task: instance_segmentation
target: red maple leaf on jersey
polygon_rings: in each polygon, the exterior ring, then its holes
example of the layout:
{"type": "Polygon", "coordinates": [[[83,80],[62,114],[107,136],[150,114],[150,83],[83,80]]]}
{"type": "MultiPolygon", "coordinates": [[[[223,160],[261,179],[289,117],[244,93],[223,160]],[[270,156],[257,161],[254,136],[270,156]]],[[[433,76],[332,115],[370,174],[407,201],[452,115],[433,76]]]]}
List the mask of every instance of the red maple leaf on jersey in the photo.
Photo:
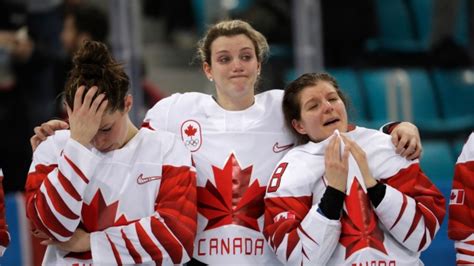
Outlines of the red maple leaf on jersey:
{"type": "Polygon", "coordinates": [[[188,125],[188,126],[184,131],[186,135],[190,137],[195,135],[197,131],[198,130],[191,125],[188,125]]]}
{"type": "Polygon", "coordinates": [[[257,220],[264,213],[264,201],[265,187],[261,187],[257,179],[249,186],[252,169],[252,165],[242,170],[234,155],[232,153],[222,170],[214,166],[212,166],[216,187],[208,180],[205,187],[197,187],[198,197],[198,211],[209,220],[204,230],[208,230],[230,224],[237,224],[260,232],[257,220]]]}
{"type": "Polygon", "coordinates": [[[366,193],[364,192],[357,179],[355,177],[351,186],[350,193],[345,200],[345,204],[347,212],[345,211],[341,220],[342,227],[340,241],[341,244],[346,247],[346,260],[354,253],[364,248],[369,247],[376,249],[387,255],[387,252],[383,244],[384,238],[383,233],[378,226],[378,220],[370,203],[366,193]]]}
{"type": "MultiPolygon", "coordinates": [[[[118,201],[113,202],[109,205],[106,204],[103,196],[99,188],[91,201],[89,205],[84,202],[81,214],[82,220],[80,226],[83,229],[88,232],[101,231],[109,227],[114,226],[126,225],[135,221],[128,221],[124,215],[121,215],[119,219],[115,219],[117,212],[118,205],[118,201]]],[[[70,252],[64,256],[66,257],[70,257],[78,259],[93,259],[90,251],[86,252],[70,252]]]]}

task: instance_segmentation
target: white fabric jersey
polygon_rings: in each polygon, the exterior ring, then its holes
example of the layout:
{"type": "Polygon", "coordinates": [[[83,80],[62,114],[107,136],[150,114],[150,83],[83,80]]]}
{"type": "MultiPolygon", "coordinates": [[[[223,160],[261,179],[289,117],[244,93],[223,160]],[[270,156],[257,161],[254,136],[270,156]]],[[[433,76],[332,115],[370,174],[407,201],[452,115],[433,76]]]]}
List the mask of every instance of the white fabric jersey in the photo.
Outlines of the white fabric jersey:
{"type": "Polygon", "coordinates": [[[106,153],[101,153],[94,149],[90,150],[69,137],[70,131],[57,131],[36,149],[26,184],[27,215],[36,227],[58,241],[68,241],[78,227],[90,232],[91,244],[91,252],[79,253],[66,252],[51,245],[47,248],[43,263],[47,265],[95,264],[101,265],[155,263],[168,265],[181,264],[189,260],[191,256],[196,227],[196,199],[195,174],[192,169],[190,154],[178,138],[166,132],[154,132],[148,129],[141,129],[123,148],[106,153]]]}
{"type": "Polygon", "coordinates": [[[288,149],[292,147],[294,141],[284,126],[281,105],[283,90],[273,90],[256,95],[254,104],[244,111],[227,111],[220,107],[210,95],[195,93],[175,94],[157,103],[146,115],[145,126],[168,131],[179,135],[185,144],[192,152],[192,157],[197,174],[198,196],[198,233],[195,241],[194,256],[198,260],[208,264],[239,264],[279,265],[278,261],[266,243],[261,232],[263,228],[264,198],[266,185],[274,167],[288,149]]]}
{"type": "Polygon", "coordinates": [[[451,192],[449,208],[449,216],[448,231],[449,237],[455,241],[455,246],[457,253],[456,257],[457,263],[465,265],[474,263],[474,189],[473,185],[474,179],[474,134],[472,132],[464,146],[455,166],[453,185],[451,192]]]}
{"type": "Polygon", "coordinates": [[[322,215],[319,209],[319,203],[326,189],[324,177],[324,155],[329,139],[319,143],[311,142],[293,149],[284,157],[276,168],[269,184],[266,197],[265,224],[264,234],[280,260],[289,265],[388,265],[406,266],[423,265],[419,259],[420,252],[428,247],[438,229],[445,213],[443,196],[422,172],[417,161],[409,161],[396,154],[389,136],[374,130],[359,127],[344,134],[354,141],[365,151],[372,175],[378,180],[386,184],[386,194],[376,209],[371,205],[361,173],[355,160],[350,154],[346,195],[341,220],[331,220],[322,215]]]}
{"type": "Polygon", "coordinates": [[[5,206],[4,195],[3,186],[2,182],[4,177],[3,174],[1,167],[0,170],[0,258],[4,253],[10,241],[10,237],[7,226],[5,216],[5,206]]]}

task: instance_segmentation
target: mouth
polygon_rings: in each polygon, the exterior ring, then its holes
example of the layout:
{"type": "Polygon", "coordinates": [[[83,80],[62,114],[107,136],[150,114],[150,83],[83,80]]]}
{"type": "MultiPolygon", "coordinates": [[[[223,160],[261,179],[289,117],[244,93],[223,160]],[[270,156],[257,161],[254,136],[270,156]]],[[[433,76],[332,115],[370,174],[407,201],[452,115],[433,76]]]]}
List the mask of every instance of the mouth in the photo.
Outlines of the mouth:
{"type": "Polygon", "coordinates": [[[246,75],[234,75],[236,76],[231,76],[230,79],[244,78],[248,78],[247,77],[246,75]]]}
{"type": "Polygon", "coordinates": [[[325,126],[330,126],[340,121],[340,119],[338,118],[332,118],[328,120],[322,125],[325,126]]]}

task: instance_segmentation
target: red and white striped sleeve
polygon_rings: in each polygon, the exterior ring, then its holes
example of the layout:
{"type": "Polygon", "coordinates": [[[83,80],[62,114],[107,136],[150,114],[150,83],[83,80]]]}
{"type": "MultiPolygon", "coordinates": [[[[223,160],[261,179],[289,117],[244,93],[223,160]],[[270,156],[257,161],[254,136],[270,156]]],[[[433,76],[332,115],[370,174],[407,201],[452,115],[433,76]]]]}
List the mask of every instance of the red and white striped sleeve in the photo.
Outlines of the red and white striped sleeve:
{"type": "MultiPolygon", "coordinates": [[[[408,249],[415,252],[423,251],[429,246],[440,226],[445,214],[445,200],[442,194],[422,171],[417,160],[408,163],[395,174],[390,177],[380,180],[387,185],[385,196],[375,210],[379,219],[389,231],[392,236],[408,249]]],[[[392,154],[400,160],[405,160],[394,153],[392,154]]],[[[396,166],[395,160],[391,160],[392,164],[396,166]]],[[[387,161],[385,165],[391,165],[387,161]]]]}
{"type": "Polygon", "coordinates": [[[474,133],[472,133],[464,146],[455,166],[454,176],[450,199],[449,212],[448,233],[449,237],[455,241],[456,255],[457,265],[461,265],[474,264],[474,181],[474,133]]]}
{"type": "Polygon", "coordinates": [[[10,236],[8,231],[8,227],[6,223],[5,214],[5,206],[4,195],[3,184],[2,182],[4,177],[3,174],[2,169],[0,169],[0,258],[4,253],[6,249],[10,242],[10,236]]]}
{"type": "Polygon", "coordinates": [[[62,242],[69,240],[79,224],[83,202],[83,194],[91,176],[100,162],[100,158],[95,155],[85,147],[79,143],[71,139],[63,132],[56,132],[54,136],[50,137],[38,147],[33,156],[33,161],[28,176],[25,187],[26,201],[26,210],[27,216],[32,222],[35,227],[48,235],[52,238],[62,242]],[[58,150],[55,140],[55,138],[68,138],[63,150],[58,150]]]}
{"type": "MultiPolygon", "coordinates": [[[[321,198],[326,188],[322,176],[322,167],[319,172],[316,167],[308,168],[302,157],[287,155],[277,167],[269,183],[265,200],[265,223],[263,232],[269,244],[276,254],[279,260],[285,264],[292,265],[308,264],[313,265],[325,265],[336,247],[340,236],[341,228],[340,220],[331,220],[324,216],[319,209],[319,200],[314,201],[313,197],[321,198]]],[[[325,163],[319,162],[321,167],[325,163]]],[[[318,165],[317,161],[313,166],[318,165]]]]}
{"type": "Polygon", "coordinates": [[[127,225],[107,228],[103,231],[91,233],[91,247],[93,262],[100,264],[139,264],[153,262],[159,264],[183,264],[192,258],[194,238],[196,234],[197,222],[196,187],[196,178],[194,169],[190,166],[191,162],[189,151],[184,146],[180,140],[176,139],[175,143],[166,155],[163,168],[160,188],[155,203],[155,212],[151,217],[146,217],[127,225]]]}

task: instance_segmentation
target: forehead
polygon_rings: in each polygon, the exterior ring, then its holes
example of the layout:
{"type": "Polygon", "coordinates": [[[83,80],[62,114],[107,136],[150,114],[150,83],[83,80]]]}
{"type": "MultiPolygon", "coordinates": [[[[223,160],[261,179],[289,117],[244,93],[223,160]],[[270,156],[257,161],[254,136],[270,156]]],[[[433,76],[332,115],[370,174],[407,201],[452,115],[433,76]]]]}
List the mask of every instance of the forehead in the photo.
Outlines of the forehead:
{"type": "Polygon", "coordinates": [[[102,117],[101,124],[102,126],[108,124],[110,124],[114,122],[121,117],[122,114],[123,113],[117,110],[112,112],[108,111],[105,112],[102,117]]]}
{"type": "Polygon", "coordinates": [[[239,35],[227,36],[221,36],[217,38],[212,42],[211,47],[211,51],[212,53],[216,53],[221,51],[240,50],[245,48],[249,48],[253,50],[256,50],[252,41],[247,35],[243,34],[237,34],[239,35]]]}
{"type": "Polygon", "coordinates": [[[318,81],[316,85],[314,85],[308,86],[303,89],[300,94],[300,100],[304,101],[315,97],[323,97],[331,93],[337,93],[336,88],[330,83],[326,81],[318,81]]]}

